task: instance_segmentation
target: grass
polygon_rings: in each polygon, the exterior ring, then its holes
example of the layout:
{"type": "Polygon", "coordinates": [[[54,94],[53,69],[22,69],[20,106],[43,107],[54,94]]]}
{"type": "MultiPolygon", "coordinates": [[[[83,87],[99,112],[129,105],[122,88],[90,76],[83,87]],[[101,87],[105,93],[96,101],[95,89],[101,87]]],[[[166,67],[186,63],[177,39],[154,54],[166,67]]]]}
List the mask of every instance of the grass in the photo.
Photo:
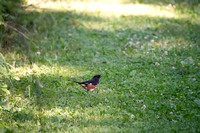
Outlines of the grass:
{"type": "Polygon", "coordinates": [[[0,80],[1,84],[0,105],[0,123],[1,131],[20,132],[200,132],[199,124],[200,118],[199,110],[200,108],[200,100],[199,81],[200,73],[199,69],[200,65],[199,58],[200,31],[198,6],[170,7],[164,4],[161,8],[153,3],[148,5],[145,2],[140,4],[155,9],[153,13],[156,11],[170,12],[169,15],[152,14],[144,11],[144,14],[134,14],[124,13],[120,14],[113,12],[106,12],[99,10],[90,11],[86,10],[65,9],[63,6],[58,10],[53,8],[45,9],[41,6],[42,9],[32,12],[30,10],[26,12],[26,20],[32,20],[32,24],[28,21],[24,21],[24,27],[28,28],[30,32],[29,36],[34,42],[29,42],[31,51],[28,56],[23,51],[6,53],[5,60],[1,59],[1,73],[0,80]],[[79,81],[89,79],[96,74],[100,74],[103,76],[97,89],[91,92],[87,92],[78,85],[68,81],[73,78],[79,81]],[[5,67],[8,63],[12,66],[8,72],[5,67]],[[31,57],[33,64],[29,65],[29,55],[31,57]],[[169,11],[168,8],[174,8],[169,11]]]}

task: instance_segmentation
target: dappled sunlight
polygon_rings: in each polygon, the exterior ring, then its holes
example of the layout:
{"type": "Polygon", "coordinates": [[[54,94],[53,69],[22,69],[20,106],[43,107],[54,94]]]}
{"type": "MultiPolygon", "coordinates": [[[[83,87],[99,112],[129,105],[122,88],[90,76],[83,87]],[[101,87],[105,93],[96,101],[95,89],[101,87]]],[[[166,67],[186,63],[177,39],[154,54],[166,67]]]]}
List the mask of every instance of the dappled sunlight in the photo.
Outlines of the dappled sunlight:
{"type": "Polygon", "coordinates": [[[68,2],[64,1],[50,1],[37,3],[39,2],[32,0],[28,0],[28,4],[32,4],[36,7],[42,9],[47,9],[57,11],[75,11],[85,13],[96,13],[101,16],[103,17],[110,16],[119,16],[123,15],[126,16],[130,15],[139,16],[160,17],[171,18],[177,17],[179,16],[175,13],[174,8],[172,5],[162,6],[155,5],[137,4],[122,4],[118,1],[114,2],[115,1],[109,2],[102,1],[92,2],[82,2],[72,1],[68,2]]]}
{"type": "MultiPolygon", "coordinates": [[[[59,113],[61,117],[65,117],[67,119],[72,118],[71,112],[70,112],[69,108],[65,107],[67,108],[64,110],[62,108],[57,107],[53,108],[49,110],[43,110],[43,113],[45,117],[59,116],[58,115],[59,113]]],[[[75,114],[78,114],[77,110],[75,114]]]]}
{"type": "Polygon", "coordinates": [[[91,71],[79,71],[79,69],[75,67],[71,66],[66,66],[68,65],[64,66],[54,65],[50,66],[44,65],[40,65],[35,63],[35,64],[32,65],[30,69],[30,65],[17,67],[15,69],[14,67],[10,70],[15,73],[20,77],[21,77],[33,74],[35,75],[48,74],[55,74],[61,76],[66,76],[70,77],[79,76],[83,76],[91,71]]]}
{"type": "MultiPolygon", "coordinates": [[[[177,9],[174,5],[165,5],[139,0],[133,4],[128,0],[27,0],[29,6],[24,6],[23,15],[19,22],[23,26],[29,31],[27,45],[29,50],[25,51],[25,45],[20,41],[16,43],[0,61],[0,117],[1,125],[5,130],[12,129],[16,132],[133,132],[168,132],[173,131],[196,132],[200,131],[197,116],[200,103],[198,96],[198,69],[200,65],[197,56],[199,53],[199,28],[198,14],[189,9],[190,13],[184,13],[185,6],[181,6],[182,10],[177,9]],[[73,80],[79,82],[91,79],[96,74],[102,74],[98,87],[92,91],[87,91],[78,84],[74,83],[73,80]]],[[[93,81],[87,84],[97,85],[95,81],[93,81]]],[[[169,0],[171,4],[175,0],[169,0]]]]}
{"type": "Polygon", "coordinates": [[[66,124],[67,121],[72,121],[76,122],[73,124],[79,123],[83,123],[88,122],[89,125],[91,125],[87,128],[93,128],[93,125],[100,125],[103,123],[110,123],[113,121],[122,121],[126,119],[135,123],[135,125],[138,121],[135,119],[135,115],[122,110],[119,108],[112,108],[109,106],[97,105],[97,106],[85,108],[84,109],[79,107],[75,108],[77,109],[66,107],[64,108],[56,107],[49,110],[44,110],[43,108],[43,116],[46,117],[46,120],[49,121],[54,118],[55,119],[61,120],[66,124]],[[113,112],[115,114],[113,114],[109,112],[113,112]],[[107,114],[102,114],[105,113],[107,114]]]}

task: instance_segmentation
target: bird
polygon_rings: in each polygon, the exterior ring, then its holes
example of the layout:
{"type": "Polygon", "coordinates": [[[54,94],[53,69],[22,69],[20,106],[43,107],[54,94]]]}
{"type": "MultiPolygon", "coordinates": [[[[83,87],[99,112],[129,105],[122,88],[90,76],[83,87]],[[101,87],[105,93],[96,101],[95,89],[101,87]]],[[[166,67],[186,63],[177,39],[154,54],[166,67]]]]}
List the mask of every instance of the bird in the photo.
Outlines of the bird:
{"type": "Polygon", "coordinates": [[[96,87],[97,89],[98,84],[99,86],[99,81],[102,76],[100,75],[97,75],[93,76],[94,77],[90,80],[84,81],[82,82],[72,81],[79,84],[85,89],[88,91],[93,91],[96,87]]]}

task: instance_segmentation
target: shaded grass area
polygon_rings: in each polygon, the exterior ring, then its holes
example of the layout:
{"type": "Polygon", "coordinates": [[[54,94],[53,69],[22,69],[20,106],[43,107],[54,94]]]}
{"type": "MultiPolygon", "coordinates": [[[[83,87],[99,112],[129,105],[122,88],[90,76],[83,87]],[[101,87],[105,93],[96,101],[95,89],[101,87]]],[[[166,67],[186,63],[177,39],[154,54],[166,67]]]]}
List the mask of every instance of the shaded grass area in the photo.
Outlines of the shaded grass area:
{"type": "Polygon", "coordinates": [[[29,28],[35,44],[30,44],[33,61],[33,66],[29,66],[27,57],[21,52],[7,54],[6,58],[9,63],[16,68],[11,69],[12,76],[13,88],[5,77],[1,75],[1,83],[6,83],[11,94],[2,94],[1,99],[0,126],[5,129],[12,129],[17,132],[115,132],[177,132],[181,131],[188,132],[199,132],[199,108],[200,104],[199,91],[199,61],[200,27],[198,21],[198,17],[191,17],[194,13],[185,18],[173,18],[138,16],[104,17],[95,13],[59,12],[45,11],[41,13],[35,12],[27,12],[27,20],[32,19],[32,22],[25,21],[24,26],[29,28]],[[90,78],[95,74],[99,74],[103,75],[99,88],[91,92],[87,92],[77,85],[68,81],[69,79],[74,78],[79,81],[90,78]]]}
{"type": "Polygon", "coordinates": [[[155,0],[139,0],[137,1],[133,0],[129,0],[129,2],[135,3],[140,2],[138,3],[151,4],[157,4],[155,5],[160,4],[171,4],[180,5],[178,4],[189,5],[197,4],[200,2],[197,0],[193,0],[189,1],[187,0],[173,0],[175,1],[169,0],[161,0],[163,1],[155,0]]]}

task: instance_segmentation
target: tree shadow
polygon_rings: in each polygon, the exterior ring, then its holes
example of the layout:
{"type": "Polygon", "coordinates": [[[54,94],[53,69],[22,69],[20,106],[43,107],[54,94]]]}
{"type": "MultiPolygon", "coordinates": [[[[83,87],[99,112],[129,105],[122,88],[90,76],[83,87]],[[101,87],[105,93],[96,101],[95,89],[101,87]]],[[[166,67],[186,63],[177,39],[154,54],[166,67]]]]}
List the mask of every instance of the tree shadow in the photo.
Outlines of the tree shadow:
{"type": "Polygon", "coordinates": [[[107,62],[113,58],[111,54],[117,51],[126,49],[125,45],[131,40],[128,40],[132,37],[135,44],[138,40],[142,43],[150,43],[152,39],[159,43],[159,42],[164,43],[165,41],[174,42],[174,45],[179,45],[176,43],[182,43],[185,39],[185,43],[192,44],[196,46],[199,44],[200,40],[199,31],[200,27],[198,24],[194,24],[186,18],[179,18],[181,19],[159,17],[137,16],[121,16],[120,19],[112,19],[94,16],[91,16],[87,14],[71,12],[57,12],[47,11],[43,13],[35,12],[27,12],[26,16],[30,16],[30,23],[25,23],[24,25],[30,28],[32,33],[37,35],[39,30],[41,35],[42,36],[37,36],[35,40],[34,39],[35,44],[41,44],[39,45],[31,45],[33,57],[35,56],[37,57],[33,59],[33,63],[35,62],[39,62],[43,64],[52,65],[53,63],[57,63],[61,65],[74,61],[73,65],[79,66],[81,64],[86,65],[86,67],[90,66],[91,62],[88,58],[93,59],[97,53],[100,53],[101,59],[91,63],[97,66],[100,61],[101,66],[105,64],[101,62],[107,62]],[[112,30],[106,29],[102,27],[100,29],[96,29],[89,27],[84,23],[91,23],[92,26],[95,23],[99,24],[104,23],[114,25],[118,25],[122,27],[126,27],[128,28],[112,27],[112,30]],[[131,27],[128,25],[138,25],[142,22],[149,23],[146,25],[153,24],[155,26],[150,26],[140,25],[144,28],[131,27]],[[45,48],[46,51],[52,51],[53,54],[46,55],[45,51],[43,52],[41,51],[45,48]],[[45,21],[38,21],[32,18],[37,18],[47,20],[45,21]],[[78,51],[83,56],[75,56],[78,51]],[[182,42],[175,42],[177,38],[182,42]],[[64,18],[58,21],[57,21],[59,17],[64,18]],[[64,59],[62,56],[64,53],[66,56],[64,59]],[[90,54],[88,54],[88,48],[90,49],[90,54]],[[35,53],[40,52],[39,56],[35,53]],[[46,59],[49,57],[50,61],[46,59]],[[136,38],[133,38],[135,34],[136,38]],[[47,27],[49,27],[47,32],[47,27]],[[144,38],[147,36],[146,40],[144,38]]]}
{"type": "MultiPolygon", "coordinates": [[[[105,64],[100,62],[106,62],[109,60],[113,59],[112,53],[118,52],[117,51],[126,49],[125,45],[131,40],[128,39],[132,38],[134,43],[138,41],[142,43],[151,43],[151,40],[153,40],[164,45],[165,42],[174,42],[175,46],[185,44],[191,45],[189,44],[196,46],[187,50],[195,49],[198,45],[200,41],[200,37],[199,33],[200,27],[198,24],[193,24],[190,20],[186,19],[162,18],[158,17],[138,16],[122,16],[119,21],[123,20],[123,23],[116,20],[112,20],[86,15],[79,14],[75,17],[70,18],[69,23],[65,20],[61,25],[65,22],[69,24],[68,26],[64,27],[51,27],[48,32],[45,33],[48,40],[44,40],[42,44],[45,48],[56,53],[57,57],[55,62],[61,65],[65,65],[65,63],[73,61],[77,61],[77,65],[83,64],[86,67],[90,66],[91,61],[87,59],[93,59],[97,53],[100,53],[100,59],[91,63],[96,66],[100,64],[103,65],[105,64]],[[135,28],[134,27],[122,29],[124,28],[112,28],[115,29],[111,31],[107,29],[89,29],[80,23],[84,22],[87,23],[91,22],[91,21],[99,23],[104,22],[109,22],[113,24],[124,25],[128,27],[130,24],[135,25],[139,24],[141,20],[142,21],[147,21],[150,23],[158,24],[155,26],[148,26],[141,29],[135,28]],[[56,31],[61,31],[61,32],[56,35],[52,35],[51,32],[56,31]],[[76,56],[76,52],[82,53],[82,56],[76,56]],[[66,54],[66,58],[62,58],[62,54],[66,54]],[[90,50],[90,54],[86,54],[89,52],[87,48],[91,49],[90,50]],[[64,34],[61,30],[66,29],[64,34]],[[176,42],[175,39],[180,40],[180,42],[176,42]],[[137,38],[133,38],[134,34],[137,38]],[[144,39],[147,35],[148,38],[144,39]],[[50,46],[46,47],[51,43],[50,46]]],[[[40,62],[46,62],[44,57],[45,53],[42,53],[36,60],[40,62]]],[[[64,15],[66,13],[54,12],[54,14],[60,14],[64,15]]],[[[49,21],[49,25],[53,25],[53,22],[49,21]]],[[[54,58],[54,55],[50,56],[47,58],[54,58]]],[[[50,11],[49,14],[53,14],[50,11]]],[[[74,66],[76,63],[74,62],[74,66]]]]}
{"type": "MultiPolygon", "coordinates": [[[[121,52],[126,49],[125,44],[129,42],[128,38],[132,38],[135,34],[137,38],[133,41],[135,43],[140,40],[141,44],[151,42],[151,40],[157,38],[155,41],[160,42],[164,42],[166,38],[172,41],[178,38],[182,39],[187,43],[198,46],[200,41],[200,26],[187,19],[181,19],[141,16],[121,16],[120,20],[116,19],[109,19],[80,13],[70,12],[55,12],[49,11],[44,13],[34,12],[35,13],[27,12],[27,20],[32,20],[30,21],[24,22],[25,27],[30,28],[36,38],[35,39],[35,45],[31,46],[33,57],[33,63],[45,64],[51,67],[54,63],[60,66],[70,65],[73,67],[83,66],[83,70],[91,69],[95,72],[103,72],[107,77],[102,85],[93,92],[87,92],[79,86],[67,80],[71,79],[71,76],[61,77],[59,74],[55,75],[52,74],[30,75],[22,77],[18,80],[13,80],[13,81],[17,88],[12,92],[16,95],[21,95],[30,100],[32,104],[37,107],[39,111],[44,110],[49,110],[53,108],[61,108],[63,111],[68,105],[70,109],[75,110],[80,108],[85,109],[99,107],[99,104],[107,107],[108,101],[108,97],[113,100],[111,104],[119,104],[119,108],[125,108],[129,102],[132,106],[132,95],[128,93],[125,89],[121,90],[115,90],[116,85],[120,85],[123,87],[127,87],[125,82],[118,82],[127,79],[122,79],[123,75],[127,75],[131,72],[124,70],[120,73],[119,69],[123,69],[123,65],[125,65],[118,61],[126,60],[122,63],[130,62],[133,58],[131,57],[125,57],[121,52]],[[95,29],[91,27],[88,28],[84,23],[91,23],[106,23],[114,26],[110,29],[95,29]],[[139,29],[135,27],[129,27],[129,25],[137,25],[142,22],[146,22],[146,24],[157,23],[157,26],[144,26],[145,24],[139,29]],[[117,73],[115,78],[109,73],[117,73]],[[117,69],[115,66],[117,64],[121,67],[117,69]],[[40,22],[41,18],[47,21],[40,22]],[[81,56],[76,56],[78,51],[81,56]],[[120,24],[122,28],[115,26],[120,24]],[[117,92],[115,94],[111,93],[111,91],[117,92]],[[36,34],[41,34],[41,36],[36,36],[36,34]],[[112,56],[114,52],[117,56],[112,56]],[[122,101],[128,99],[131,101],[122,101]],[[38,50],[41,54],[37,54],[38,50]],[[120,96],[116,95],[120,92],[120,96]],[[57,19],[62,18],[61,21],[57,19]],[[100,55],[96,57],[97,53],[100,55]],[[148,37],[144,39],[147,35],[148,37]]],[[[15,113],[11,111],[14,121],[19,122],[23,122],[34,119],[34,115],[30,113],[26,113],[22,112],[15,113]],[[18,119],[22,117],[26,117],[21,120],[18,119]]],[[[70,121],[64,118],[60,118],[55,115],[51,117],[42,117],[42,119],[46,119],[55,122],[68,122],[70,121]]],[[[143,67],[145,70],[145,64],[151,63],[149,57],[139,58],[139,67],[143,67]]],[[[104,120],[90,122],[95,126],[100,124],[102,125],[111,124],[112,119],[106,119],[104,120]]],[[[198,50],[194,47],[190,49],[185,49],[189,52],[198,50]]],[[[137,82],[135,86],[141,88],[145,86],[137,82]]],[[[134,112],[132,108],[127,110],[128,114],[134,112]]],[[[46,122],[40,122],[45,126],[46,122]]],[[[119,127],[124,125],[119,123],[119,127]]],[[[77,121],[72,124],[80,123],[77,121]]],[[[124,116],[125,120],[129,118],[124,116]]]]}
{"type": "MultiPolygon", "coordinates": [[[[131,62],[132,58],[128,57],[123,57],[122,59],[123,54],[120,55],[121,51],[126,49],[125,45],[129,40],[126,38],[131,38],[135,35],[138,37],[134,40],[134,44],[138,41],[145,43],[151,42],[151,41],[155,36],[157,37],[156,41],[160,42],[164,41],[163,36],[168,39],[175,39],[179,38],[190,44],[198,45],[200,41],[200,34],[198,34],[200,30],[200,26],[191,22],[190,20],[186,19],[163,18],[159,17],[137,16],[120,16],[120,22],[117,18],[113,20],[95,16],[92,16],[80,13],[70,12],[56,12],[48,11],[43,13],[37,12],[27,12],[27,20],[33,19],[29,22],[31,23],[24,22],[25,26],[31,29],[31,32],[36,32],[41,31],[40,34],[44,36],[39,43],[36,39],[36,42],[42,46],[33,46],[32,51],[35,57],[33,63],[45,64],[51,66],[56,63],[61,66],[70,65],[73,67],[83,66],[83,70],[90,68],[96,72],[101,72],[101,67],[106,67],[113,72],[117,73],[119,70],[114,68],[116,64],[124,66],[116,61],[121,60],[125,60],[124,63],[131,62]],[[103,22],[109,22],[113,25],[117,24],[127,26],[125,29],[116,27],[112,28],[114,30],[102,29],[91,29],[82,24],[83,22],[87,23],[92,22],[102,23],[103,22]],[[130,24],[135,25],[142,23],[139,21],[153,23],[157,23],[156,26],[145,27],[141,29],[132,27],[128,27],[130,24]],[[34,53],[43,49],[50,52],[50,54],[47,58],[44,51],[40,53],[42,54],[38,56],[34,53]],[[92,61],[87,59],[93,59],[98,52],[100,57],[92,61]],[[47,21],[40,22],[33,18],[42,18],[47,21]],[[83,56],[76,56],[78,51],[83,56]],[[117,56],[113,57],[113,53],[120,54],[117,56]],[[64,19],[56,22],[60,17],[64,19]],[[94,40],[98,40],[98,43],[94,44],[94,40]],[[51,27],[46,32],[47,27],[51,27]],[[58,57],[55,59],[54,53],[58,57]],[[149,38],[144,39],[147,35],[149,38]],[[66,57],[61,57],[66,54],[66,57]],[[115,36],[119,34],[119,37],[115,36]],[[50,42],[54,40],[54,43],[50,42]],[[62,26],[66,24],[63,28],[62,26]],[[90,54],[86,53],[90,52],[90,54]]],[[[31,77],[35,76],[23,77],[19,81],[15,81],[17,90],[16,94],[22,94],[26,97],[28,97],[27,88],[30,84],[31,92],[36,99],[39,95],[43,100],[38,100],[43,107],[55,107],[60,105],[64,107],[71,102],[79,102],[77,105],[81,104],[84,107],[94,106],[98,104],[94,102],[96,98],[100,101],[106,98],[102,91],[96,96],[95,96],[97,92],[90,94],[93,100],[85,98],[88,94],[88,93],[78,87],[74,89],[74,84],[72,83],[66,84],[66,80],[68,80],[72,77],[60,77],[60,75],[43,74],[36,77],[35,82],[31,77]],[[76,97],[80,100],[74,101],[72,97],[76,97]],[[43,88],[39,86],[41,81],[43,88]],[[66,100],[60,99],[60,97],[66,98],[66,100]],[[80,99],[85,99],[84,102],[80,99]]],[[[143,57],[138,59],[140,68],[148,69],[144,67],[154,62],[150,57],[143,57]]],[[[198,50],[194,47],[186,50],[189,52],[198,50]]],[[[107,76],[109,77],[109,72],[102,72],[107,76]]],[[[129,73],[129,71],[125,71],[124,74],[129,73]]],[[[102,87],[107,89],[107,86],[102,87]]],[[[176,46],[177,42],[174,42],[176,46]]],[[[182,53],[182,50],[178,52],[182,53]]],[[[114,78],[109,80],[115,80],[114,78]]]]}
{"type": "Polygon", "coordinates": [[[129,0],[129,3],[138,3],[138,2],[143,4],[147,4],[160,5],[167,5],[171,4],[178,5],[182,4],[183,5],[192,5],[197,4],[200,2],[197,0],[174,0],[176,1],[168,0],[161,0],[163,1],[157,0],[129,0]]]}

